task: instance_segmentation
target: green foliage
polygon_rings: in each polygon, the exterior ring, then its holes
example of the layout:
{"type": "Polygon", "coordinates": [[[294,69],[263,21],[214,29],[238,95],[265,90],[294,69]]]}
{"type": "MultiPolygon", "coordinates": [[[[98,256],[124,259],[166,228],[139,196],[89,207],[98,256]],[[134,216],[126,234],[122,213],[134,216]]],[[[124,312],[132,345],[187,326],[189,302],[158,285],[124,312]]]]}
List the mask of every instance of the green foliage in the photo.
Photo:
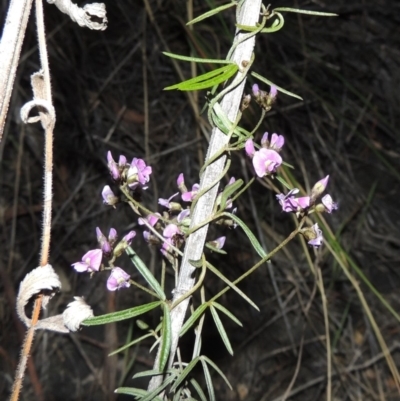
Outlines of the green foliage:
{"type": "Polygon", "coordinates": [[[220,12],[235,6],[237,5],[237,2],[230,2],[232,3],[225,4],[221,6],[215,8],[195,18],[187,23],[186,25],[190,25],[194,24],[203,20],[219,13],[220,12]]]}
{"type": "Polygon", "coordinates": [[[238,70],[238,66],[235,64],[229,64],[209,72],[196,77],[168,87],[164,88],[164,90],[168,90],[177,89],[183,91],[192,91],[204,89],[211,88],[222,83],[226,81],[234,75],[238,70]]]}
{"type": "Polygon", "coordinates": [[[159,367],[160,371],[163,371],[167,363],[170,351],[171,343],[171,317],[169,308],[167,304],[164,304],[163,307],[164,315],[163,313],[162,332],[160,348],[160,362],[159,367]]]}
{"type": "Polygon", "coordinates": [[[86,320],[82,322],[82,325],[89,326],[100,325],[120,321],[132,318],[141,315],[154,309],[161,305],[163,303],[160,301],[156,301],[147,304],[141,305],[121,311],[115,312],[94,317],[86,320]]]}
{"type": "Polygon", "coordinates": [[[251,75],[263,82],[271,86],[274,85],[278,90],[280,92],[292,97],[296,98],[300,100],[303,100],[303,98],[298,95],[286,90],[279,86],[275,84],[271,81],[257,73],[253,72],[251,72],[251,75]]]}
{"type": "Polygon", "coordinates": [[[167,298],[163,290],[157,280],[139,257],[134,251],[131,247],[127,247],[126,250],[127,255],[129,256],[132,262],[143,277],[146,281],[159,297],[163,301],[167,298]]]}

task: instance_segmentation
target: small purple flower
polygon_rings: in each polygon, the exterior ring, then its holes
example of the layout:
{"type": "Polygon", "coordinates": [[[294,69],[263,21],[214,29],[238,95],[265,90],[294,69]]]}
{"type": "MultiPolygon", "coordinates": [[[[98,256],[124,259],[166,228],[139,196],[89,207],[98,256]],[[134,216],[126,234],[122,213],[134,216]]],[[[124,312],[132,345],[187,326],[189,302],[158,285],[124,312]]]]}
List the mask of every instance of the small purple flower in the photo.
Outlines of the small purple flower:
{"type": "Polygon", "coordinates": [[[115,204],[118,203],[119,199],[115,195],[111,189],[109,185],[104,186],[104,187],[102,191],[103,203],[107,204],[114,207],[115,209],[115,204]]]}
{"type": "Polygon", "coordinates": [[[271,100],[275,100],[276,96],[277,98],[278,91],[276,86],[275,85],[271,85],[270,89],[269,96],[271,99],[271,100]]]}
{"type": "Polygon", "coordinates": [[[334,210],[337,210],[338,208],[338,204],[332,200],[332,197],[328,194],[326,194],[321,200],[322,204],[324,205],[325,209],[326,212],[330,213],[334,210]]]}
{"type": "Polygon", "coordinates": [[[132,239],[136,236],[136,232],[134,231],[130,231],[129,233],[124,236],[114,249],[113,252],[114,257],[119,257],[124,252],[127,247],[131,245],[132,239]]]}
{"type": "Polygon", "coordinates": [[[323,239],[322,232],[319,228],[318,223],[315,223],[310,229],[308,237],[310,238],[308,242],[308,244],[313,246],[316,248],[317,248],[322,245],[323,239]],[[313,235],[311,232],[312,229],[313,235]]]}
{"type": "Polygon", "coordinates": [[[122,238],[122,241],[126,243],[128,247],[129,246],[130,246],[133,239],[136,235],[136,232],[132,230],[133,231],[131,231],[122,238]]]}
{"type": "Polygon", "coordinates": [[[171,202],[172,199],[176,197],[179,193],[178,191],[177,193],[173,194],[170,198],[166,199],[160,198],[158,199],[158,203],[162,206],[166,207],[167,208],[171,211],[178,211],[182,210],[182,206],[179,203],[175,202],[171,202]]]}
{"type": "Polygon", "coordinates": [[[275,150],[263,148],[255,152],[253,159],[253,165],[257,175],[260,177],[263,177],[268,174],[274,173],[281,164],[282,162],[282,158],[275,150]]]}
{"type": "Polygon", "coordinates": [[[310,206],[310,197],[302,197],[296,198],[293,196],[299,192],[298,188],[294,188],[285,195],[281,194],[276,195],[277,200],[278,199],[283,211],[286,212],[298,212],[307,208],[310,206]]]}
{"type": "Polygon", "coordinates": [[[224,236],[222,236],[218,238],[212,241],[211,240],[211,244],[214,248],[218,249],[222,249],[225,243],[226,239],[226,237],[224,236]]]}
{"type": "Polygon", "coordinates": [[[110,291],[114,291],[118,290],[122,288],[126,288],[130,287],[130,281],[129,283],[130,275],[128,274],[122,269],[118,267],[114,267],[112,270],[110,275],[107,281],[107,289],[110,291]]]}
{"type": "Polygon", "coordinates": [[[311,191],[311,197],[314,202],[325,190],[328,184],[329,179],[329,175],[326,176],[326,177],[318,181],[313,187],[311,191]]]}
{"type": "Polygon", "coordinates": [[[77,262],[73,264],[72,265],[77,272],[82,272],[91,271],[89,272],[99,271],[100,265],[101,265],[102,257],[103,253],[101,249],[95,249],[89,251],[82,257],[82,261],[81,262],[77,262]]]}
{"type": "Polygon", "coordinates": [[[245,149],[246,153],[250,158],[254,157],[255,151],[255,149],[254,144],[252,139],[248,139],[245,143],[245,149]]]}
{"type": "Polygon", "coordinates": [[[187,192],[187,188],[186,188],[184,180],[184,176],[183,173],[180,173],[177,179],[177,185],[179,189],[182,193],[185,192],[187,192]]]}
{"type": "Polygon", "coordinates": [[[268,136],[269,136],[268,132],[265,132],[261,140],[261,145],[266,148],[278,151],[280,151],[283,146],[285,141],[283,135],[279,135],[275,133],[273,133],[271,137],[271,141],[268,140],[268,136]]]}
{"type": "Polygon", "coordinates": [[[163,232],[163,236],[168,239],[170,239],[174,237],[176,235],[181,233],[177,225],[170,223],[164,228],[163,232]]]}
{"type": "Polygon", "coordinates": [[[125,156],[124,155],[120,155],[118,165],[121,170],[126,166],[127,162],[127,160],[125,156]]]}
{"type": "Polygon", "coordinates": [[[171,246],[172,245],[176,246],[177,245],[179,236],[182,234],[178,226],[172,223],[170,223],[164,228],[163,233],[163,237],[167,240],[165,241],[164,241],[162,246],[161,251],[165,256],[167,252],[168,252],[171,246]]]}
{"type": "Polygon", "coordinates": [[[185,183],[183,173],[180,173],[177,179],[177,184],[179,189],[181,193],[181,198],[186,202],[191,202],[195,197],[200,187],[200,185],[196,183],[192,186],[192,190],[188,191],[186,185],[185,187],[185,183]]]}
{"type": "Polygon", "coordinates": [[[120,179],[120,173],[118,165],[114,160],[112,156],[111,151],[108,151],[107,154],[108,168],[112,178],[116,181],[120,179]]]}
{"type": "Polygon", "coordinates": [[[128,170],[127,174],[127,178],[128,186],[132,189],[134,189],[140,185],[143,189],[147,189],[146,184],[149,182],[152,171],[152,166],[147,166],[143,159],[133,158],[132,162],[128,170]]]}
{"type": "Polygon", "coordinates": [[[189,215],[190,217],[190,209],[184,209],[178,214],[177,218],[177,222],[180,224],[187,226],[189,226],[190,222],[189,215]]]}
{"type": "Polygon", "coordinates": [[[149,215],[145,218],[139,218],[138,220],[138,224],[141,225],[146,225],[146,222],[150,224],[153,228],[161,216],[159,213],[155,213],[157,214],[151,214],[149,215]]]}
{"type": "Polygon", "coordinates": [[[258,97],[260,94],[260,92],[258,84],[253,84],[252,89],[253,96],[258,97]]]}
{"type": "MultiPolygon", "coordinates": [[[[146,225],[148,224],[153,227],[155,226],[161,216],[159,213],[155,213],[157,214],[151,214],[146,217],[147,218],[142,218],[142,217],[138,219],[138,224],[141,225],[146,225]]],[[[158,239],[147,230],[146,230],[144,231],[143,232],[143,236],[147,243],[148,242],[153,242],[158,243],[158,239]]]]}
{"type": "Polygon", "coordinates": [[[96,227],[96,232],[97,240],[103,253],[106,254],[106,255],[111,253],[112,249],[110,242],[108,240],[102,232],[99,227],[96,227]]]}
{"type": "Polygon", "coordinates": [[[108,238],[109,243],[110,241],[111,246],[113,246],[117,239],[117,232],[114,228],[110,228],[108,238]]]}
{"type": "Polygon", "coordinates": [[[181,197],[183,201],[188,202],[192,202],[193,200],[196,196],[200,187],[200,185],[196,183],[192,186],[192,190],[181,194],[181,197]]]}

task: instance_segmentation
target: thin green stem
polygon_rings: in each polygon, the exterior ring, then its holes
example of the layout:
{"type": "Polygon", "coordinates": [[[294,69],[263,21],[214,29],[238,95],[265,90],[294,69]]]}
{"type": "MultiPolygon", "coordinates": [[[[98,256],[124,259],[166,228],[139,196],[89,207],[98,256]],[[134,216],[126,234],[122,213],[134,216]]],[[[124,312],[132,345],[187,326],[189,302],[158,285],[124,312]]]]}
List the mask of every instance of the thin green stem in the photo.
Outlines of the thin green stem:
{"type": "MultiPolygon", "coordinates": [[[[271,259],[275,254],[285,246],[300,232],[301,228],[304,223],[304,218],[299,224],[299,226],[280,244],[266,256],[262,259],[250,269],[239,277],[232,283],[235,285],[242,281],[256,270],[267,261],[271,259]]],[[[232,287],[227,286],[207,302],[212,302],[216,300],[228,291],[232,287]]]]}

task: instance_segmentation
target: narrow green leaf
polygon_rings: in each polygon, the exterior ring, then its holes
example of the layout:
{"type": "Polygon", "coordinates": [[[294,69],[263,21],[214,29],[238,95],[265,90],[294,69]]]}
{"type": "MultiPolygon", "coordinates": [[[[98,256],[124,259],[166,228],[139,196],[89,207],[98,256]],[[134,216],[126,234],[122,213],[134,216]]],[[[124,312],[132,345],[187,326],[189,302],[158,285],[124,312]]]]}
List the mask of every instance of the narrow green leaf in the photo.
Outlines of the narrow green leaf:
{"type": "Polygon", "coordinates": [[[180,332],[180,336],[183,336],[187,331],[196,321],[203,313],[206,309],[207,309],[208,305],[206,302],[198,307],[190,317],[185,323],[182,327],[180,332]]]}
{"type": "Polygon", "coordinates": [[[272,11],[277,12],[289,12],[303,14],[319,16],[323,16],[328,17],[338,16],[338,14],[332,13],[322,12],[307,10],[298,9],[283,7],[278,7],[280,8],[276,8],[272,11]]]}
{"type": "Polygon", "coordinates": [[[266,252],[264,250],[252,232],[242,220],[235,215],[227,212],[226,212],[222,214],[226,216],[227,216],[236,222],[243,230],[247,236],[255,250],[259,255],[259,256],[263,258],[267,256],[266,252]]]}
{"type": "Polygon", "coordinates": [[[126,252],[132,262],[140,273],[150,286],[156,293],[162,301],[166,301],[166,296],[162,288],[156,279],[144,263],[135,252],[131,247],[127,247],[126,252]]]}
{"type": "Polygon", "coordinates": [[[216,103],[213,108],[212,118],[214,123],[223,133],[227,135],[230,131],[232,126],[232,123],[228,118],[219,103],[216,103]]]}
{"type": "Polygon", "coordinates": [[[278,175],[275,176],[278,181],[282,183],[281,184],[289,190],[291,190],[292,189],[288,183],[284,180],[284,178],[278,175]]]}
{"type": "Polygon", "coordinates": [[[251,72],[251,75],[263,82],[271,86],[272,85],[274,85],[278,90],[278,91],[283,93],[289,96],[296,98],[300,100],[303,100],[303,98],[298,95],[286,90],[281,87],[278,86],[271,81],[257,73],[253,72],[251,72]]]}
{"type": "Polygon", "coordinates": [[[242,327],[243,327],[242,323],[228,310],[225,307],[218,303],[214,301],[212,305],[216,308],[218,309],[226,315],[237,324],[242,327]]]}
{"type": "Polygon", "coordinates": [[[151,370],[149,370],[136,373],[132,378],[133,379],[144,377],[145,377],[152,376],[150,377],[162,375],[165,373],[158,371],[160,370],[153,369],[151,370]]]}
{"type": "Polygon", "coordinates": [[[224,189],[221,195],[220,208],[221,210],[225,210],[227,201],[229,197],[239,189],[244,183],[243,179],[239,179],[237,180],[231,184],[227,185],[224,189]]]}
{"type": "Polygon", "coordinates": [[[238,70],[238,66],[235,64],[229,64],[224,66],[207,73],[201,75],[191,79],[164,88],[164,90],[168,90],[177,89],[183,91],[192,91],[210,88],[223,82],[224,82],[233,76],[238,70]]]}
{"type": "Polygon", "coordinates": [[[193,378],[190,381],[190,382],[196,391],[199,396],[201,400],[202,401],[207,401],[207,399],[201,387],[197,381],[193,378]]]}
{"type": "Polygon", "coordinates": [[[171,388],[171,392],[174,392],[185,379],[188,375],[193,369],[197,363],[200,359],[198,356],[197,358],[193,359],[179,375],[179,376],[171,388]]]}
{"type": "Polygon", "coordinates": [[[160,301],[156,301],[150,303],[121,311],[111,313],[98,316],[85,320],[81,325],[89,326],[100,325],[118,321],[124,320],[138,316],[143,314],[161,305],[163,303],[160,301]]]}
{"type": "Polygon", "coordinates": [[[159,367],[160,371],[163,371],[168,361],[170,351],[172,334],[171,325],[171,320],[170,311],[168,305],[164,303],[163,308],[164,313],[163,315],[163,319],[162,332],[160,350],[160,361],[159,367]]]}
{"type": "Polygon", "coordinates": [[[201,359],[201,361],[204,373],[204,376],[206,383],[209,395],[210,401],[215,401],[215,395],[212,381],[210,373],[208,366],[206,362],[202,357],[201,359]]]}
{"type": "Polygon", "coordinates": [[[215,309],[213,305],[211,305],[210,308],[213,319],[218,331],[225,346],[228,351],[232,356],[233,354],[233,350],[227,334],[225,329],[216,309],[215,309]]]}
{"type": "MultiPolygon", "coordinates": [[[[125,387],[120,387],[115,390],[115,393],[119,394],[123,394],[132,395],[136,397],[140,397],[140,399],[148,394],[149,393],[145,390],[137,388],[125,387]]],[[[159,397],[155,397],[151,400],[157,401],[161,401],[163,400],[159,397]]]]}
{"type": "Polygon", "coordinates": [[[248,131],[238,126],[237,126],[233,128],[233,124],[229,119],[219,103],[215,103],[211,115],[214,123],[223,133],[227,135],[231,133],[232,129],[233,129],[234,136],[244,140],[248,137],[249,133],[248,131]]]}
{"type": "Polygon", "coordinates": [[[209,59],[199,58],[187,56],[180,55],[172,53],[166,52],[161,52],[165,55],[172,58],[177,59],[184,61],[195,62],[200,63],[219,64],[223,64],[227,65],[230,64],[234,64],[233,62],[229,60],[209,59]]]}
{"type": "Polygon", "coordinates": [[[216,8],[213,9],[199,16],[188,22],[187,23],[186,25],[191,25],[201,21],[214,15],[222,11],[237,5],[237,3],[235,2],[230,2],[232,3],[225,4],[216,8]]]}
{"type": "Polygon", "coordinates": [[[234,284],[225,276],[214,266],[207,262],[207,268],[223,281],[231,288],[236,292],[246,301],[253,307],[258,311],[260,311],[257,305],[244,293],[234,284]]]}
{"type": "Polygon", "coordinates": [[[110,356],[114,355],[132,346],[133,345],[138,343],[145,339],[154,335],[153,333],[149,333],[145,335],[128,343],[107,355],[110,356]]]}
{"type": "Polygon", "coordinates": [[[232,390],[232,387],[229,381],[222,371],[221,371],[215,363],[207,357],[206,356],[202,356],[201,359],[205,361],[214,368],[217,372],[223,379],[226,383],[228,387],[232,390]]]}

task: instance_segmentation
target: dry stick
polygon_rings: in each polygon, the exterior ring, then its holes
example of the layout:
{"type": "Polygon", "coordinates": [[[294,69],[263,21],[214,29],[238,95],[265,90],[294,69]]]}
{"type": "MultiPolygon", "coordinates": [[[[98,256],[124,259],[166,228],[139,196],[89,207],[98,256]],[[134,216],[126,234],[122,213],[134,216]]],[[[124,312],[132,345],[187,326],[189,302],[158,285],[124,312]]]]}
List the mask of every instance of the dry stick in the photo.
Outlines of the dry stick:
{"type": "Polygon", "coordinates": [[[20,55],[21,49],[32,4],[32,0],[11,0],[6,19],[0,45],[0,58],[1,62],[0,73],[0,143],[2,138],[5,122],[15,79],[16,71],[20,55]]]}
{"type": "MultiPolygon", "coordinates": [[[[45,152],[44,181],[43,230],[41,238],[41,247],[40,266],[44,266],[48,264],[50,242],[52,199],[52,176],[53,154],[53,132],[55,120],[50,117],[44,112],[39,112],[45,133],[45,152]]],[[[36,297],[33,309],[31,325],[26,334],[20,359],[17,370],[10,401],[18,401],[23,379],[33,340],[35,331],[35,327],[39,319],[40,310],[42,305],[42,296],[41,294],[36,297]]],[[[44,99],[52,106],[50,81],[50,77],[45,37],[43,10],[42,0],[36,0],[36,19],[38,35],[39,49],[44,86],[35,93],[35,98],[44,99]]]]}
{"type": "MultiPolygon", "coordinates": [[[[195,283],[194,272],[196,268],[190,264],[190,260],[199,260],[202,255],[206,236],[208,229],[208,224],[190,235],[187,240],[179,274],[178,286],[174,291],[173,303],[192,289],[195,283]]],[[[246,81],[241,73],[242,63],[251,60],[255,43],[255,37],[251,36],[248,40],[241,42],[235,49],[232,55],[232,59],[239,67],[239,71],[235,79],[243,79],[241,83],[225,96],[220,105],[230,121],[236,121],[246,81]]],[[[167,369],[172,366],[178,345],[180,331],[184,321],[190,298],[189,296],[171,311],[171,349],[167,369]]],[[[218,185],[215,185],[199,199],[192,214],[191,227],[196,227],[211,216],[218,190],[218,185]]],[[[249,26],[255,26],[259,18],[261,0],[247,0],[237,9],[237,23],[249,26]]],[[[220,175],[224,168],[226,156],[222,156],[208,166],[201,177],[200,192],[211,185],[220,175]]],[[[228,144],[229,137],[217,128],[214,128],[206,158],[206,162],[228,144]]],[[[155,389],[163,382],[163,375],[157,375],[152,378],[148,387],[149,392],[155,389]]],[[[237,31],[234,40],[234,44],[240,41],[246,35],[237,31]]],[[[160,354],[160,346],[153,369],[158,370],[160,354]]]]}

